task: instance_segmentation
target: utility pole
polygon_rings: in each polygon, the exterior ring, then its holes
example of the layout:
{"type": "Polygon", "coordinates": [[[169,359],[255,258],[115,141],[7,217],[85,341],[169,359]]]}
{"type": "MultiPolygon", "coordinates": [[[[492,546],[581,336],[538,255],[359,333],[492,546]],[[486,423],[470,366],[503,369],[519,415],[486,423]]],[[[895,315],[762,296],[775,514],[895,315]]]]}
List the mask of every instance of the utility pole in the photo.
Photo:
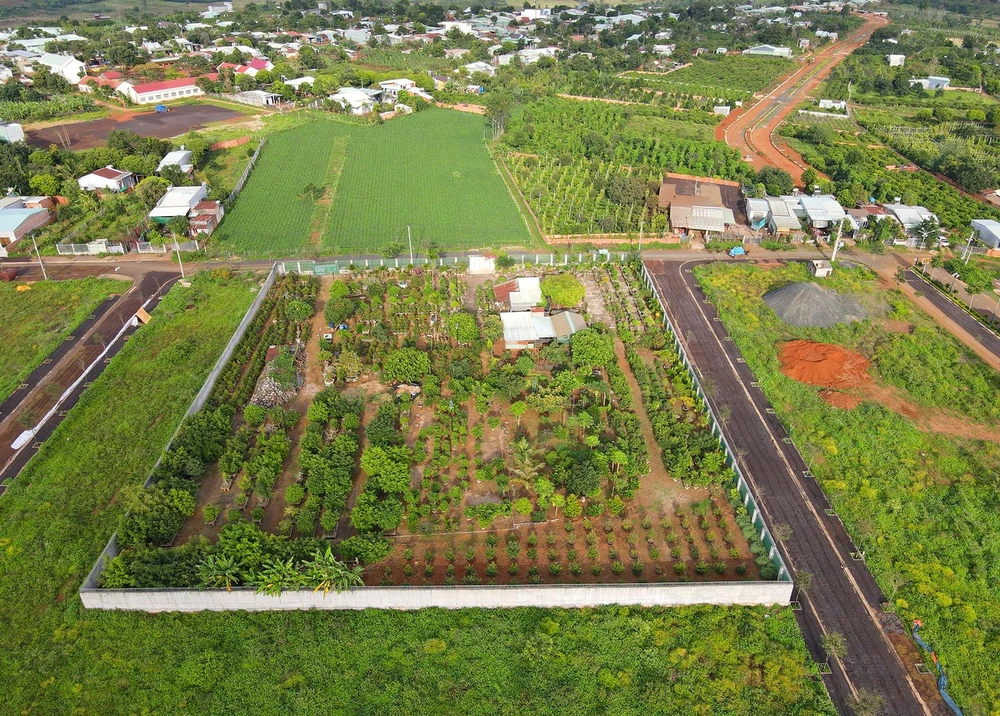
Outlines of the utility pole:
{"type": "Polygon", "coordinates": [[[40,253],[38,249],[36,241],[34,236],[32,236],[32,242],[35,250],[36,256],[43,274],[43,280],[47,280],[47,273],[41,258],[40,253]]]}
{"type": "Polygon", "coordinates": [[[179,246],[176,235],[174,232],[174,242],[175,250],[177,254],[178,262],[181,274],[181,279],[184,279],[185,277],[179,246]]]}
{"type": "Polygon", "coordinates": [[[411,233],[409,224],[407,226],[407,232],[409,248],[410,264],[413,265],[413,253],[411,233]]]}
{"type": "Polygon", "coordinates": [[[836,260],[837,253],[840,247],[841,239],[843,228],[843,219],[838,228],[838,232],[834,242],[834,247],[831,258],[831,264],[833,264],[836,260]]]}
{"type": "Polygon", "coordinates": [[[971,257],[972,245],[975,235],[975,230],[970,235],[970,236],[967,242],[966,251],[964,258],[964,263],[968,264],[969,260],[971,257]]]}

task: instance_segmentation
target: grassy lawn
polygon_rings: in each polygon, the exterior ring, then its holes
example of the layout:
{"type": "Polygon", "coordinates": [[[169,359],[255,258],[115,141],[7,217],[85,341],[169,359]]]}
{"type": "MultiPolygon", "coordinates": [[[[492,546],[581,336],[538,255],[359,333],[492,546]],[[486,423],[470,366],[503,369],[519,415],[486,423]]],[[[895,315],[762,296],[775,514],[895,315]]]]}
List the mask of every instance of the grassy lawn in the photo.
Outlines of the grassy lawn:
{"type": "Polygon", "coordinates": [[[885,291],[863,270],[838,270],[826,284],[850,294],[876,312],[877,318],[856,324],[825,329],[796,328],[782,323],[760,298],[771,288],[793,281],[810,280],[802,263],[768,271],[756,267],[715,264],[695,269],[699,279],[764,390],[866,558],[890,605],[908,626],[915,617],[924,621],[923,636],[933,645],[948,671],[950,693],[967,712],[987,713],[1000,702],[1000,663],[995,656],[1000,634],[998,625],[1000,529],[996,508],[1000,447],[996,443],[920,430],[913,421],[870,401],[850,410],[837,409],[820,399],[819,389],[787,378],[779,371],[778,348],[784,341],[797,338],[840,344],[873,359],[872,375],[923,409],[943,409],[969,422],[994,427],[1000,420],[996,399],[1000,377],[898,293],[885,291]],[[912,324],[911,333],[890,331],[881,318],[912,324]]]}
{"type": "Polygon", "coordinates": [[[531,242],[527,228],[483,141],[483,119],[478,116],[435,109],[395,119],[379,127],[366,127],[324,118],[271,136],[246,187],[216,235],[218,249],[249,255],[279,256],[374,252],[393,242],[407,243],[406,225],[410,225],[415,249],[434,242],[441,248],[461,249],[487,245],[523,245],[531,242]]]}
{"type": "Polygon", "coordinates": [[[198,273],[191,289],[175,287],[87,393],[0,502],[0,681],[9,713],[139,713],[560,713],[833,714],[789,609],[720,608],[481,611],[244,613],[173,615],[89,612],[82,609],[76,592],[121,514],[114,500],[121,487],[142,482],[254,293],[245,280],[220,281],[198,273]]]}
{"type": "Polygon", "coordinates": [[[0,329],[0,364],[4,366],[0,376],[0,400],[6,399],[23,380],[104,300],[112,294],[125,292],[129,287],[129,283],[117,280],[88,278],[83,280],[43,281],[32,284],[30,290],[19,292],[15,289],[23,284],[0,283],[0,313],[10,318],[0,329]]]}

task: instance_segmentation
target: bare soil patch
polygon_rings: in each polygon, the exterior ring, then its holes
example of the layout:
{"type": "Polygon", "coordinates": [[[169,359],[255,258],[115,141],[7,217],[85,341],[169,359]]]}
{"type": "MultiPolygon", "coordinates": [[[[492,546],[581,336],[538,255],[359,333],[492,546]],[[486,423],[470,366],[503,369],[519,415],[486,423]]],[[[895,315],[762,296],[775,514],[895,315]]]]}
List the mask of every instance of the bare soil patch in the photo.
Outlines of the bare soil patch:
{"type": "Polygon", "coordinates": [[[800,382],[824,388],[819,394],[824,401],[837,408],[852,409],[866,401],[875,402],[913,421],[920,430],[962,437],[1000,442],[1000,428],[975,423],[964,417],[955,415],[939,409],[922,407],[910,400],[902,389],[878,384],[868,372],[871,361],[863,355],[840,346],[795,339],[783,345],[779,354],[782,373],[800,382]]]}

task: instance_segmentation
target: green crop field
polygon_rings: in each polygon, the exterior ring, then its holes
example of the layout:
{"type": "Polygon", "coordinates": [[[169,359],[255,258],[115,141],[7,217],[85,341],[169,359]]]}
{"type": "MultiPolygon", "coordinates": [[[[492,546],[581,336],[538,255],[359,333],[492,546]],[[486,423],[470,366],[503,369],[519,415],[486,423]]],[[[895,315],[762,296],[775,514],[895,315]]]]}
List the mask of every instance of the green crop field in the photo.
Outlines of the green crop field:
{"type": "Polygon", "coordinates": [[[103,301],[112,294],[125,292],[131,284],[117,280],[88,278],[81,280],[35,282],[27,291],[16,291],[18,284],[0,284],[0,314],[18,320],[6,320],[0,328],[0,365],[4,366],[0,374],[0,400],[6,399],[23,380],[103,301]]]}
{"type": "Polygon", "coordinates": [[[482,246],[525,245],[531,242],[527,227],[483,141],[483,119],[476,115],[433,109],[369,128],[317,116],[316,121],[271,136],[247,185],[213,239],[216,249],[245,255],[280,256],[375,252],[396,241],[405,245],[410,225],[415,250],[434,242],[441,248],[470,248],[482,246]]]}
{"type": "Polygon", "coordinates": [[[658,76],[647,74],[629,74],[630,77],[641,77],[649,86],[666,91],[709,95],[720,90],[753,93],[760,92],[775,85],[781,76],[794,70],[796,66],[793,61],[782,58],[760,57],[736,55],[710,55],[695,58],[690,66],[658,76]]]}

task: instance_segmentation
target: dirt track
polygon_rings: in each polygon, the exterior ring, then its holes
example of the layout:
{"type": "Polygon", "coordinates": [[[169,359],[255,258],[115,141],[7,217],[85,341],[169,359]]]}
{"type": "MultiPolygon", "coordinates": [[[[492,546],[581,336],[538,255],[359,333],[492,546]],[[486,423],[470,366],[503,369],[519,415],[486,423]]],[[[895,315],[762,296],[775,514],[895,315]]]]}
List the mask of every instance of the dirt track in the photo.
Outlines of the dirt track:
{"type": "Polygon", "coordinates": [[[731,115],[731,119],[720,125],[722,138],[752,163],[755,169],[771,166],[786,169],[798,183],[806,165],[798,154],[786,147],[780,148],[774,144],[773,133],[796,106],[811,94],[815,89],[846,56],[867,42],[874,30],[889,23],[887,18],[867,15],[865,24],[848,39],[830,45],[817,54],[809,63],[804,64],[747,111],[731,115]]]}
{"type": "Polygon", "coordinates": [[[199,129],[208,123],[244,117],[241,113],[231,109],[208,104],[184,105],[172,107],[170,112],[158,114],[152,111],[135,114],[115,114],[103,119],[49,126],[27,132],[27,141],[34,146],[44,148],[52,144],[65,148],[79,150],[102,146],[111,131],[117,129],[129,129],[142,136],[164,139],[181,135],[190,130],[199,129]]]}
{"type": "Polygon", "coordinates": [[[17,400],[6,401],[4,405],[9,411],[0,418],[0,495],[4,489],[3,483],[15,477],[61,421],[69,409],[74,405],[88,385],[100,375],[110,358],[120,349],[131,332],[127,334],[110,348],[104,361],[91,368],[92,364],[143,303],[154,296],[162,296],[172,284],[177,274],[150,272],[145,275],[110,306],[102,305],[102,313],[95,312],[95,318],[81,327],[90,333],[75,332],[72,342],[74,346],[67,350],[60,347],[52,354],[53,364],[46,364],[26,380],[26,388],[14,394],[17,400]],[[17,451],[11,444],[27,428],[37,425],[45,414],[56,405],[61,395],[86,372],[87,379],[60,406],[60,411],[52,416],[32,439],[17,451]]]}

